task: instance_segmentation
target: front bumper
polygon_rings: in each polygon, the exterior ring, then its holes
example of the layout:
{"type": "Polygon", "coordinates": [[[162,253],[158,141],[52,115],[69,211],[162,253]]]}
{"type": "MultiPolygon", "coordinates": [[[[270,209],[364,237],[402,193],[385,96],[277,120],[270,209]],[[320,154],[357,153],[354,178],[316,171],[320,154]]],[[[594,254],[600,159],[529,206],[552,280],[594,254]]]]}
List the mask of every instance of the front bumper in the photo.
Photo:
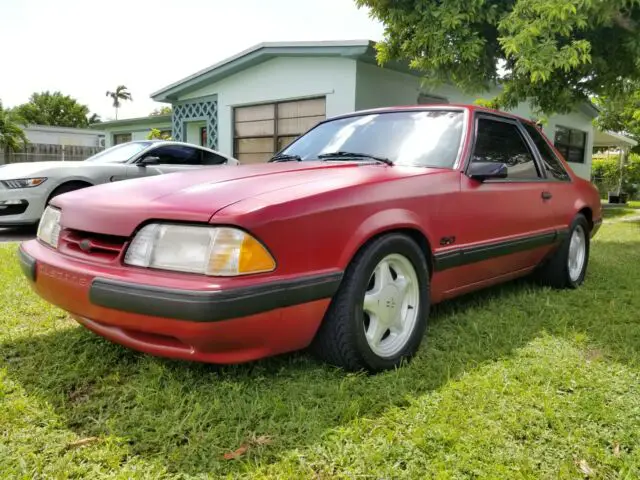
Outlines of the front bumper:
{"type": "Polygon", "coordinates": [[[14,226],[35,224],[40,220],[45,206],[48,195],[48,190],[43,187],[46,183],[37,187],[21,189],[8,189],[0,184],[0,202],[5,201],[22,201],[26,203],[26,209],[18,208],[14,205],[10,205],[5,208],[0,203],[0,227],[7,226],[14,226]]]}
{"type": "Polygon", "coordinates": [[[343,273],[334,271],[294,278],[258,278],[215,279],[191,275],[164,274],[135,268],[94,265],[64,256],[34,240],[21,244],[19,258],[22,270],[40,296],[72,314],[77,321],[93,331],[117,343],[155,355],[217,363],[237,363],[304,348],[310,343],[341,280],[343,273]]]}

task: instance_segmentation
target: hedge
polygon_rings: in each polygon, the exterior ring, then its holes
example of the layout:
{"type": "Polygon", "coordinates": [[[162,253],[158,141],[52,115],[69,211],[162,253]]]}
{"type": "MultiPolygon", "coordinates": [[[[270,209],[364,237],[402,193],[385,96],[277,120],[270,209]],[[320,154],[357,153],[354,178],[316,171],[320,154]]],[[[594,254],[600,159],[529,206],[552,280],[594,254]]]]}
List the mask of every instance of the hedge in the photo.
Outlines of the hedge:
{"type": "MultiPolygon", "coordinates": [[[[617,192],[620,175],[619,158],[618,156],[606,158],[593,156],[592,165],[592,180],[597,187],[600,193],[602,198],[606,198],[609,192],[617,192]]],[[[640,155],[631,153],[623,170],[623,181],[622,192],[627,193],[630,199],[637,199],[640,195],[640,155]]]]}

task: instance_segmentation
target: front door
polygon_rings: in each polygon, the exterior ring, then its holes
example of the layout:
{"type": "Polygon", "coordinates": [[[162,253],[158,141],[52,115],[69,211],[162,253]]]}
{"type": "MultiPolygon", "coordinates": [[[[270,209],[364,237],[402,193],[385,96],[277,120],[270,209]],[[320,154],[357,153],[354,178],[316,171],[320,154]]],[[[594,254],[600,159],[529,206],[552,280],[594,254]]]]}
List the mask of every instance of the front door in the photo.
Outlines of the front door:
{"type": "Polygon", "coordinates": [[[475,120],[475,142],[469,162],[488,162],[505,163],[508,167],[508,178],[489,180],[482,182],[461,174],[459,205],[460,216],[455,237],[455,247],[462,254],[441,257],[440,268],[444,269],[451,268],[451,274],[442,276],[447,290],[453,293],[457,290],[493,280],[504,278],[535,266],[551,247],[555,239],[554,217],[551,204],[544,196],[546,181],[543,172],[525,138],[522,128],[517,121],[504,117],[488,115],[478,115],[475,120]]]}

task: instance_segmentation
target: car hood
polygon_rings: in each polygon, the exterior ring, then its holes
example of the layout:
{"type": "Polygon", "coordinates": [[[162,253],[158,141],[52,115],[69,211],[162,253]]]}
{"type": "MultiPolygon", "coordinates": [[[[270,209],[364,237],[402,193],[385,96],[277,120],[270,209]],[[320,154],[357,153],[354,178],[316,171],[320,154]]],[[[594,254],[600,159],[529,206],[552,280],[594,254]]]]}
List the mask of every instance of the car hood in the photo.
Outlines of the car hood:
{"type": "Polygon", "coordinates": [[[50,162],[29,162],[8,164],[0,166],[0,180],[27,178],[31,178],[39,175],[43,175],[52,170],[67,169],[73,169],[87,166],[86,162],[72,162],[52,161],[50,162]]]}
{"type": "Polygon", "coordinates": [[[347,162],[336,163],[318,162],[290,162],[286,163],[234,166],[220,166],[142,179],[130,180],[98,186],[69,193],[53,199],[53,205],[62,209],[62,223],[64,227],[97,233],[129,237],[140,224],[153,219],[176,220],[187,222],[207,222],[221,209],[246,199],[305,184],[313,185],[313,191],[326,191],[398,176],[398,167],[347,162]]]}

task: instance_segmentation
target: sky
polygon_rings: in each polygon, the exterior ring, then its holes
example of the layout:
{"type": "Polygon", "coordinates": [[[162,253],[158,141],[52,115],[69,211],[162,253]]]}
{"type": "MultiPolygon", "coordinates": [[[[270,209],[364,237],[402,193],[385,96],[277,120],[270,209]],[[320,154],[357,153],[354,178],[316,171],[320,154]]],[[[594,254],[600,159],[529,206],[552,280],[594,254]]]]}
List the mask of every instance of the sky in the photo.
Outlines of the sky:
{"type": "Polygon", "coordinates": [[[149,94],[254,45],[266,41],[300,41],[360,39],[381,40],[383,33],[383,26],[370,18],[367,11],[357,8],[353,0],[111,0],[105,3],[91,0],[0,0],[0,43],[2,54],[0,66],[0,99],[7,108],[26,102],[33,92],[60,91],[75,98],[106,120],[114,118],[114,110],[104,93],[122,84],[128,87],[134,99],[119,109],[119,118],[144,116],[162,105],[152,101],[149,94]]]}

